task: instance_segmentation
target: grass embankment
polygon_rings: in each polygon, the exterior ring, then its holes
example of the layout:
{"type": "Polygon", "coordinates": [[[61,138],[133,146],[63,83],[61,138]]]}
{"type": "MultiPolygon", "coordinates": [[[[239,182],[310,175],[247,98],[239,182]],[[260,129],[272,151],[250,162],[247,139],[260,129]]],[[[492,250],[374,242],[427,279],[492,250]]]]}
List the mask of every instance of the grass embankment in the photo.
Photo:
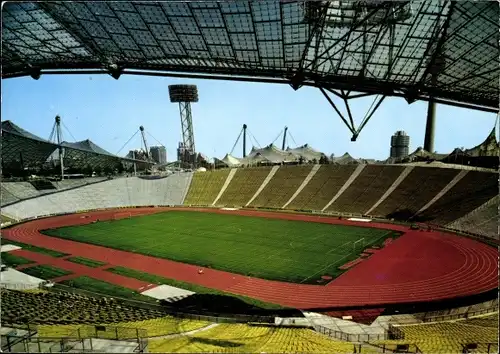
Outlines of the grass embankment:
{"type": "Polygon", "coordinates": [[[66,256],[69,254],[67,254],[53,250],[48,249],[31,245],[15,241],[8,240],[6,239],[2,239],[2,244],[5,245],[9,244],[21,247],[23,249],[38,253],[43,254],[57,258],[66,256]]]}
{"type": "Polygon", "coordinates": [[[33,263],[32,261],[23,257],[14,254],[9,252],[2,252],[0,257],[1,257],[2,264],[6,264],[7,266],[14,267],[21,265],[33,263]]]}
{"type": "Polygon", "coordinates": [[[52,266],[48,265],[39,265],[33,267],[25,268],[22,272],[27,274],[41,279],[48,280],[67,275],[72,274],[72,272],[52,266]]]}
{"type": "Polygon", "coordinates": [[[79,264],[94,268],[97,268],[106,264],[106,263],[90,259],[82,257],[71,257],[66,259],[68,261],[79,264]]]}
{"type": "Polygon", "coordinates": [[[137,292],[130,289],[126,288],[106,282],[86,276],[81,276],[76,278],[62,281],[60,284],[95,293],[104,294],[117,297],[144,302],[156,302],[156,299],[152,298],[148,296],[142,295],[137,292]]]}

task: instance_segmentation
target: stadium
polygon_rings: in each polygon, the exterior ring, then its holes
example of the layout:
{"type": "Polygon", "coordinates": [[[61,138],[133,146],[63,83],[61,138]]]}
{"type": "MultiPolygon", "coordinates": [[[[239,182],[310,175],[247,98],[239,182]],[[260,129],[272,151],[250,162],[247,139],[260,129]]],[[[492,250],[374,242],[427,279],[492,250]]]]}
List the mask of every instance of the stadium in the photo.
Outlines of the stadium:
{"type": "MultiPolygon", "coordinates": [[[[463,154],[469,161],[465,166],[445,163],[370,163],[344,158],[319,163],[308,146],[288,151],[271,146],[237,160],[226,154],[218,168],[180,169],[168,174],[131,176],[113,172],[123,164],[151,166],[151,162],[115,156],[89,140],[73,143],[43,139],[9,121],[2,121],[2,171],[13,174],[1,182],[2,247],[1,320],[2,352],[239,352],[374,353],[391,352],[434,353],[498,353],[498,172],[488,166],[498,166],[499,145],[494,131],[481,145],[463,154]],[[101,176],[55,180],[11,177],[41,168],[55,156],[63,175],[65,168],[108,169],[101,176]]],[[[326,92],[349,91],[427,101],[497,112],[499,60],[491,46],[498,52],[498,3],[443,2],[440,6],[425,2],[268,2],[214,3],[7,3],[2,14],[2,79],[56,74],[101,73],[118,78],[123,74],[232,79],[317,87],[330,100],[326,92]],[[267,59],[264,50],[257,52],[230,39],[233,35],[248,36],[264,46],[279,42],[279,49],[267,59]],[[409,65],[381,63],[386,56],[409,61],[418,75],[406,73],[409,65]],[[422,52],[405,48],[419,34],[423,37],[422,52]],[[344,52],[356,49],[369,58],[350,61],[344,52]],[[368,32],[368,51],[351,43],[368,32]],[[387,65],[393,76],[374,69],[387,65]],[[302,44],[286,43],[294,34],[302,44]],[[469,28],[481,28],[482,40],[469,28]],[[470,36],[476,42],[467,48],[464,44],[470,36]],[[392,36],[394,47],[381,42],[392,36]],[[369,67],[370,77],[357,75],[369,67]],[[464,72],[463,63],[477,67],[464,72]],[[168,40],[166,27],[176,34],[168,40]]],[[[433,150],[433,109],[429,108],[425,152],[433,150]]],[[[355,127],[340,115],[356,140],[365,124],[355,127]]],[[[194,141],[188,127],[184,145],[194,141]]]]}

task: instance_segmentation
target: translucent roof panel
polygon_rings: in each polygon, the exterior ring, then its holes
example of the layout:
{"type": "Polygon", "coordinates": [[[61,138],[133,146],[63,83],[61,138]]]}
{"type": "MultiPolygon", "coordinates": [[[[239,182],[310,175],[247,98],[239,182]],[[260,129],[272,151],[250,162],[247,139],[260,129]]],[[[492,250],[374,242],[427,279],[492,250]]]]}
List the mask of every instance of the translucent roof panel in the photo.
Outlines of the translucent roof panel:
{"type": "Polygon", "coordinates": [[[124,73],[131,70],[174,72],[184,72],[193,75],[209,74],[230,77],[238,75],[251,77],[255,80],[273,79],[280,82],[372,93],[382,93],[415,99],[431,97],[494,109],[498,109],[498,29],[499,3],[491,1],[473,2],[444,0],[440,1],[365,1],[342,0],[321,1],[275,1],[201,2],[68,2],[5,3],[2,15],[3,78],[58,71],[67,73],[69,69],[108,70],[119,67],[124,73]]]}
{"type": "MultiPolygon", "coordinates": [[[[45,163],[50,158],[59,157],[59,145],[39,137],[23,129],[10,121],[3,121],[1,125],[2,146],[1,155],[1,160],[4,167],[14,166],[35,167],[39,167],[45,163]]],[[[121,162],[135,162],[146,163],[142,161],[126,158],[119,157],[108,152],[95,144],[90,139],[76,143],[64,142],[60,145],[64,148],[63,160],[66,167],[85,167],[88,165],[95,167],[114,167],[121,162]]]]}

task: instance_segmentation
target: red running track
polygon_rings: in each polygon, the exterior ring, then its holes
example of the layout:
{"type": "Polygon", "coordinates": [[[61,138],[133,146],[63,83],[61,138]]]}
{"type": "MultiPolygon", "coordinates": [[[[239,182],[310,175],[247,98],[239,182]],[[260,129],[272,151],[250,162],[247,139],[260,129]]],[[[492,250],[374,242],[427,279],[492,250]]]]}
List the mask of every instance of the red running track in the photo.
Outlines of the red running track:
{"type": "MultiPolygon", "coordinates": [[[[43,235],[39,230],[64,226],[89,223],[97,219],[110,219],[117,211],[111,210],[61,216],[33,221],[3,230],[3,238],[52,249],[73,255],[98,260],[113,266],[121,266],[152,274],[251,297],[264,301],[302,309],[312,308],[394,304],[404,302],[421,302],[477,294],[497,288],[498,284],[497,272],[498,250],[474,240],[446,233],[409,230],[407,226],[378,223],[355,222],[320,216],[241,210],[237,211],[189,209],[195,211],[227,213],[271,218],[388,229],[405,232],[405,234],[325,286],[298,284],[266,280],[205,268],[203,274],[197,274],[201,267],[172,261],[43,235]],[[90,217],[82,219],[83,214],[90,217]]],[[[133,215],[146,214],[175,209],[171,208],[143,208],[139,209],[128,209],[133,215]]],[[[95,270],[92,276],[100,280],[104,271],[95,270]]]]}

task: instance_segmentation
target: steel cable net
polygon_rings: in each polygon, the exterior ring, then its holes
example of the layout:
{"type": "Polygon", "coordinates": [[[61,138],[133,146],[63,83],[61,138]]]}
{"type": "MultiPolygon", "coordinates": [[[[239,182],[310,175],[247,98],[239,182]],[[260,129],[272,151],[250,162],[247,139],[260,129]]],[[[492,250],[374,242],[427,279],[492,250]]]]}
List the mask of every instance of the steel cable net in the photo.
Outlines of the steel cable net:
{"type": "Polygon", "coordinates": [[[456,2],[442,1],[347,1],[309,2],[300,1],[178,2],[41,2],[5,3],[2,14],[2,78],[29,75],[37,79],[43,73],[66,72],[82,69],[109,72],[117,79],[121,72],[137,71],[169,74],[182,72],[192,76],[218,75],[234,79],[235,75],[257,81],[290,83],[294,77],[299,86],[306,85],[424,99],[432,96],[450,103],[458,102],[494,110],[498,109],[498,2],[456,2]],[[445,59],[433,83],[429,70],[437,53],[445,59]]]}

